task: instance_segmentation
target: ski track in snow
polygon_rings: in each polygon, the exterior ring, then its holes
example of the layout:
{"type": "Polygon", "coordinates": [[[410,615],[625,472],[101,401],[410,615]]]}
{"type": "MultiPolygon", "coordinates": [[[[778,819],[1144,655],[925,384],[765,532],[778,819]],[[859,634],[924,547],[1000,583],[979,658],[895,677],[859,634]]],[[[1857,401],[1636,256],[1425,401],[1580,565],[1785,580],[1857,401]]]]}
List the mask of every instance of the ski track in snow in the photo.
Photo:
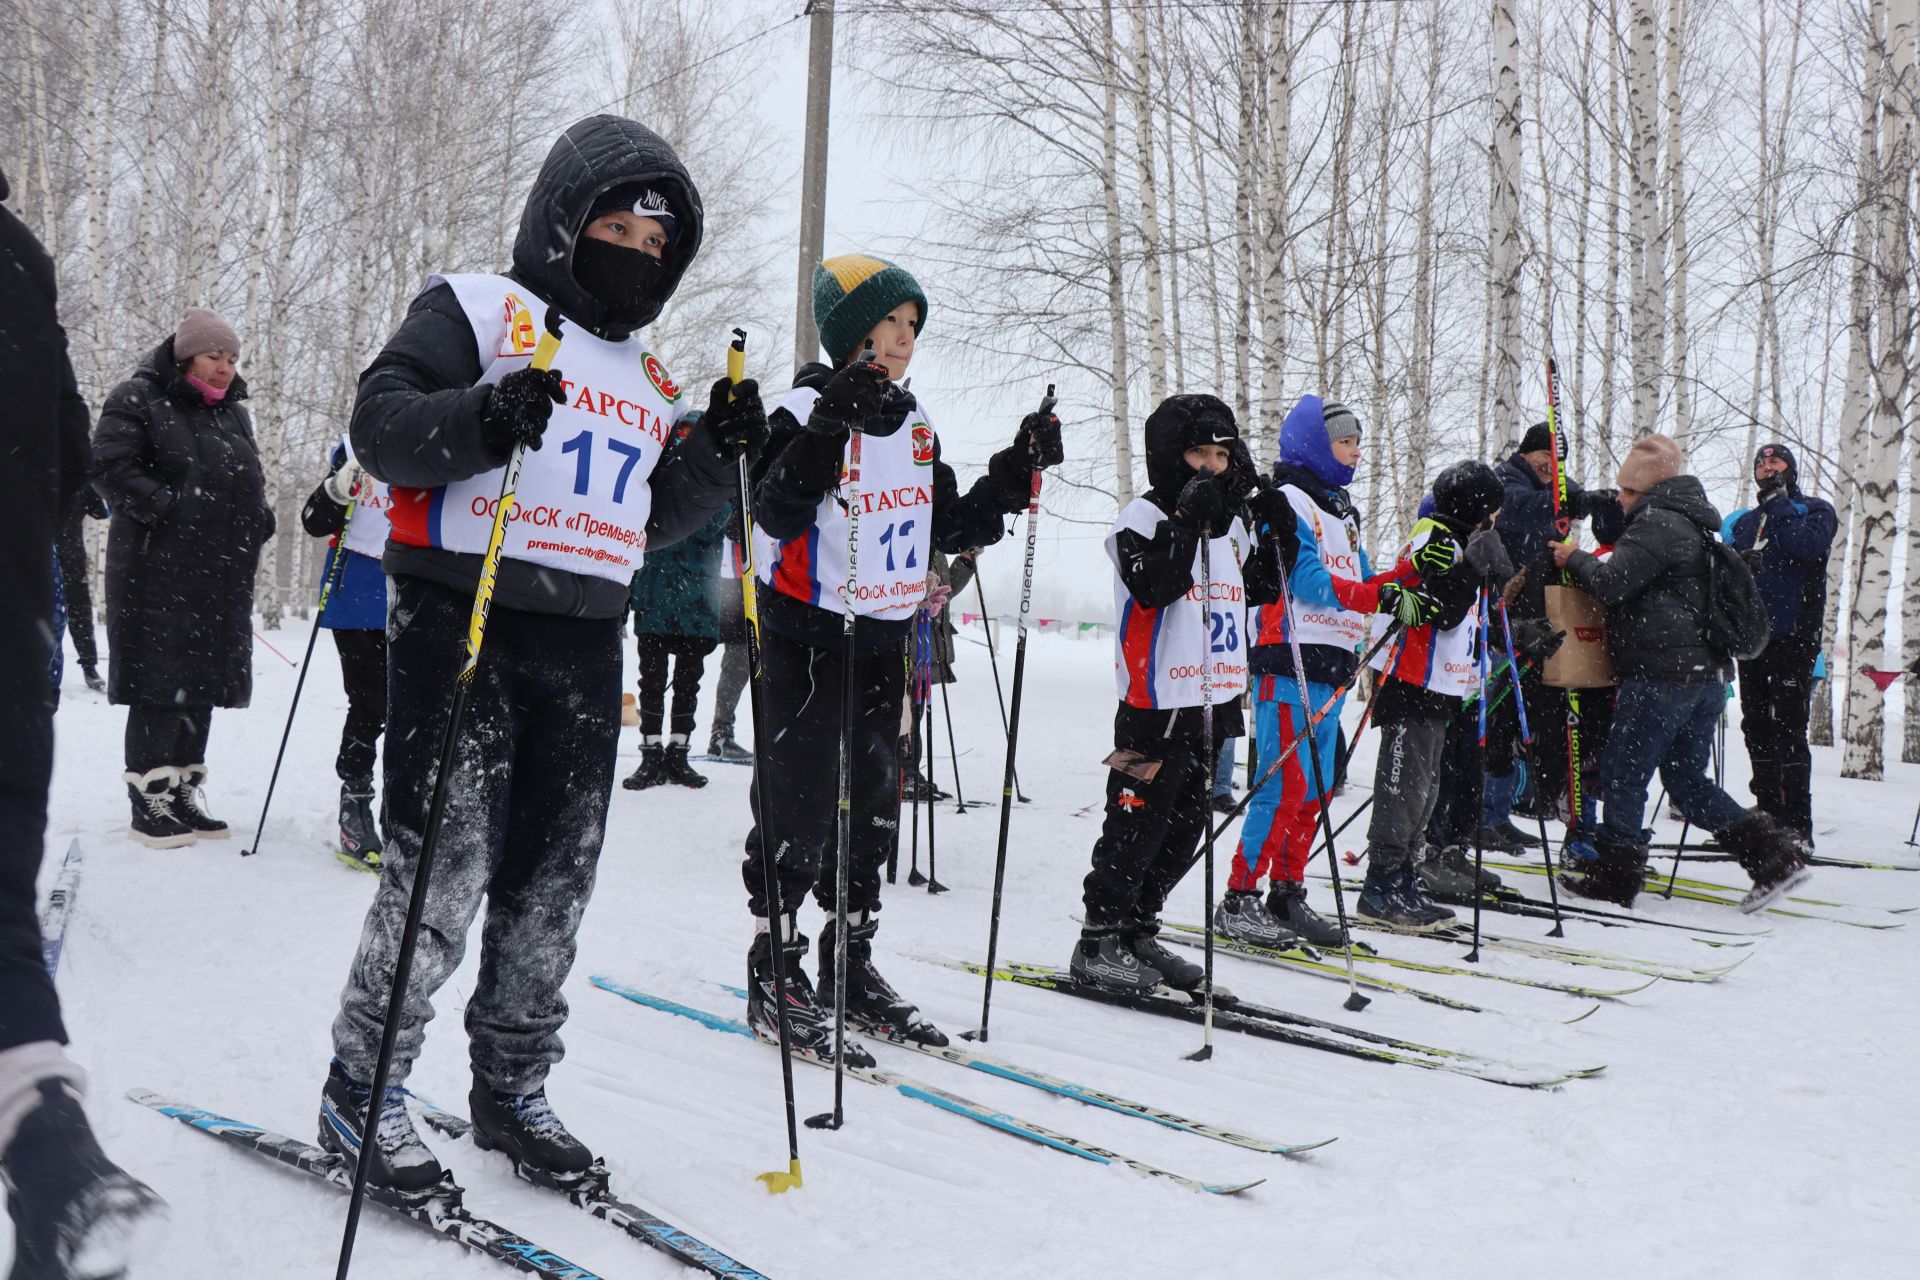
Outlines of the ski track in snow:
{"type": "MultiPolygon", "coordinates": [[[[773,1052],[595,991],[587,976],[604,974],[735,1019],[750,929],[740,875],[749,770],[709,764],[706,790],[613,791],[606,848],[568,991],[573,1012],[549,1090],[562,1117],[611,1164],[616,1191],[780,1280],[887,1275],[1033,1277],[1112,1275],[1895,1277],[1915,1275],[1910,1216],[1920,1185],[1918,927],[1877,932],[1642,896],[1641,911],[1723,927],[1771,926],[1751,962],[1717,984],[1658,983],[1567,1027],[1582,1001],[1504,984],[1392,970],[1368,970],[1503,1011],[1465,1014],[1378,992],[1365,1013],[1346,1013],[1337,984],[1221,954],[1218,979],[1245,997],[1423,1042],[1562,1067],[1608,1064],[1603,1076],[1538,1093],[1218,1033],[1212,1062],[1186,1062],[1200,1029],[998,983],[988,1053],[1240,1131],[1287,1141],[1340,1140],[1296,1160],[1233,1149],[883,1046],[882,1065],[1125,1154],[1207,1181],[1268,1180],[1240,1197],[1207,1197],[1025,1144],[893,1093],[848,1081],[846,1130],[800,1133],[805,1189],[770,1198],[753,1175],[786,1166],[779,1069],[773,1052]]],[[[215,712],[208,800],[235,837],[182,850],[148,851],[128,841],[120,759],[124,712],[71,682],[60,714],[43,895],[75,834],[87,858],[58,980],[76,1055],[92,1077],[89,1110],[108,1150],[172,1204],[167,1242],[137,1277],[330,1277],[345,1201],[123,1100],[136,1084],[311,1141],[337,1003],[374,881],[330,856],[337,786],[331,765],[344,706],[333,646],[322,638],[260,855],[245,860],[296,672],[262,655],[251,710],[215,712]]],[[[1000,944],[1004,960],[1065,964],[1098,809],[1113,701],[1108,644],[1037,635],[1030,644],[1021,774],[1000,944]]],[[[908,887],[906,840],[876,946],[890,978],[953,1036],[979,1019],[979,980],[908,958],[984,956],[997,813],[938,813],[940,898],[908,887]]],[[[512,1176],[500,1158],[427,1134],[467,1187],[470,1207],[610,1278],[692,1274],[512,1176]]],[[[1904,863],[1920,767],[1892,763],[1883,785],[1839,781],[1836,752],[1815,751],[1822,853],[1904,863]]],[[[376,1210],[363,1221],[353,1274],[364,1278],[509,1274],[376,1210]]],[[[954,704],[967,796],[997,799],[1003,746],[985,653],[964,646],[954,704]]],[[[443,992],[412,1087],[459,1112],[469,1083],[460,1014],[478,963],[479,936],[443,992]]],[[[1568,925],[1571,944],[1711,966],[1746,953],[1696,945],[1681,931],[1568,925]]],[[[1867,907],[1920,905],[1920,875],[1822,869],[1801,893],[1867,907]]],[[[1484,952],[1487,967],[1588,983],[1621,975],[1484,952]]],[[[831,1075],[801,1064],[794,1072],[802,1116],[831,1107],[831,1075]]],[[[1373,771],[1370,733],[1335,818],[1348,813],[1373,771]]],[[[1176,893],[1170,919],[1200,919],[1199,870],[1176,893]]],[[[1545,934],[1546,922],[1489,914],[1487,928],[1520,938],[1545,934]]],[[[1453,961],[1458,947],[1385,939],[1391,953],[1453,961]]],[[[1734,728],[1729,782],[1743,801],[1747,763],[1734,728]]],[[[635,732],[622,730],[620,775],[638,762],[635,732]]],[[[1698,864],[1702,878],[1741,883],[1737,867],[1698,864]]],[[[291,653],[307,639],[297,621],[273,639],[291,653]]],[[[952,785],[943,724],[936,728],[942,785],[952,785]]],[[[801,928],[817,938],[821,914],[808,903],[801,928]]],[[[1364,847],[1359,823],[1340,848],[1364,847]]]]}

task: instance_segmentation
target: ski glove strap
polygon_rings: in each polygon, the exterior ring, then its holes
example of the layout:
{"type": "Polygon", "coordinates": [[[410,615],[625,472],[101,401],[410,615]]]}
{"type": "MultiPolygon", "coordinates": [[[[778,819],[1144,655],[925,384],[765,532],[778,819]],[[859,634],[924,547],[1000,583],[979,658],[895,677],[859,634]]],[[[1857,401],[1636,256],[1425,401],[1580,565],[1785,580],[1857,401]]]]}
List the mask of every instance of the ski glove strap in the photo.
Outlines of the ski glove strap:
{"type": "Polygon", "coordinates": [[[562,375],[558,369],[538,369],[529,367],[507,374],[491,389],[481,416],[481,438],[490,452],[503,461],[518,444],[534,450],[539,448],[554,405],[565,403],[562,375]]]}

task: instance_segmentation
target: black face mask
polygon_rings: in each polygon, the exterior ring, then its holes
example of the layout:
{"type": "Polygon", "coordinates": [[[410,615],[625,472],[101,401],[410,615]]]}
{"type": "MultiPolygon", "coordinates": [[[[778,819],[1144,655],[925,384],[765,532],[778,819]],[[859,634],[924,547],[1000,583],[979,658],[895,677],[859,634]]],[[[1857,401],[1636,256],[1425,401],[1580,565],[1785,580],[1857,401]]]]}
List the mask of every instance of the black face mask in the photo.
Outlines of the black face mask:
{"type": "Polygon", "coordinates": [[[657,313],[667,280],[667,268],[663,261],[643,251],[584,236],[576,241],[573,257],[573,272],[576,282],[607,310],[608,319],[620,324],[637,325],[657,313]]]}

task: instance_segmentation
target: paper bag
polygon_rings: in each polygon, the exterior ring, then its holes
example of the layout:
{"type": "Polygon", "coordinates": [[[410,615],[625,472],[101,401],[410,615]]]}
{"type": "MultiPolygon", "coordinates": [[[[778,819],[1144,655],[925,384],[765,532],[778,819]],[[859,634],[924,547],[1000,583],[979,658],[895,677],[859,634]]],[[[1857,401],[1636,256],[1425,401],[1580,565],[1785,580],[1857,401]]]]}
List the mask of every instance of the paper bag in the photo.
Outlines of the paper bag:
{"type": "Polygon", "coordinates": [[[1618,684],[1607,641],[1604,607],[1580,587],[1548,585],[1545,589],[1546,617],[1554,630],[1565,632],[1564,643],[1545,664],[1542,680],[1547,687],[1579,689],[1610,687],[1618,684]]]}

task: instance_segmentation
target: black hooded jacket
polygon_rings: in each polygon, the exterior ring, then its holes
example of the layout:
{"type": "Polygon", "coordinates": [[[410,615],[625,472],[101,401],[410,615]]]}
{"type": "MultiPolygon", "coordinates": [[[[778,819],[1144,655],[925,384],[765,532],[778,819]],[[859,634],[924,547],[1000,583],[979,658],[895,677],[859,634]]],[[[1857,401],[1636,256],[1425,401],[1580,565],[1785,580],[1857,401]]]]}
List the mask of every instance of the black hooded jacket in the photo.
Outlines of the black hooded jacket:
{"type": "MultiPolygon", "coordinates": [[[[839,483],[845,441],[839,437],[807,429],[783,408],[769,412],[770,437],[754,474],[753,513],[757,527],[778,542],[796,539],[813,524],[821,499],[839,483]]],[[[990,457],[986,472],[962,495],[953,468],[943,460],[937,433],[934,442],[931,548],[950,555],[998,542],[1005,534],[1004,518],[1028,508],[1031,470],[1027,457],[1010,445],[990,457]]],[[[815,647],[841,644],[843,615],[764,589],[756,596],[763,625],[815,647]]],[[[861,617],[856,619],[856,643],[861,654],[899,647],[912,621],[861,617]]],[[[869,418],[862,426],[863,435],[890,436],[905,423],[906,403],[892,412],[869,418]]],[[[795,376],[795,387],[823,388],[835,370],[822,363],[809,363],[795,376]]]]}
{"type": "MultiPolygon", "coordinates": [[[[440,285],[415,298],[400,328],[361,377],[350,429],[356,455],[368,472],[391,484],[430,489],[490,471],[505,462],[482,443],[481,418],[492,388],[474,385],[485,371],[470,325],[450,286],[440,285]]],[[[614,322],[572,276],[573,245],[594,199],[613,186],[643,181],[666,195],[676,219],[661,304],[667,299],[699,246],[703,215],[697,191],[671,147],[654,133],[632,120],[602,115],[577,122],[553,145],[527,198],[508,276],[557,308],[567,321],[612,342],[626,339],[634,328],[614,322]]],[[[664,457],[649,479],[654,497],[647,527],[648,546],[668,546],[702,527],[728,500],[733,470],[705,432],[698,431],[664,457]]],[[[493,602],[497,607],[593,618],[617,618],[627,609],[628,584],[508,559],[501,564],[493,602]]],[[[470,593],[477,585],[481,556],[389,542],[382,563],[389,575],[414,575],[470,593]]],[[[565,368],[564,336],[557,367],[565,368]]]]}
{"type": "MultiPolygon", "coordinates": [[[[1513,565],[1521,571],[1541,564],[1554,538],[1554,489],[1539,479],[1524,456],[1516,451],[1494,470],[1505,492],[1497,528],[1513,565]]],[[[1592,535],[1603,545],[1616,541],[1624,527],[1624,516],[1615,500],[1588,493],[1569,478],[1567,482],[1570,519],[1590,518],[1592,535]]],[[[1509,609],[1513,619],[1545,618],[1544,584],[1558,580],[1548,559],[1543,569],[1527,573],[1527,583],[1509,609]]]]}
{"type": "Polygon", "coordinates": [[[1718,530],[1721,520],[1696,476],[1680,475],[1653,485],[1626,515],[1625,528],[1605,563],[1586,551],[1576,551],[1566,566],[1576,582],[1606,606],[1609,646],[1618,676],[1672,679],[1728,677],[1732,664],[1706,641],[1708,539],[1718,530]]]}

